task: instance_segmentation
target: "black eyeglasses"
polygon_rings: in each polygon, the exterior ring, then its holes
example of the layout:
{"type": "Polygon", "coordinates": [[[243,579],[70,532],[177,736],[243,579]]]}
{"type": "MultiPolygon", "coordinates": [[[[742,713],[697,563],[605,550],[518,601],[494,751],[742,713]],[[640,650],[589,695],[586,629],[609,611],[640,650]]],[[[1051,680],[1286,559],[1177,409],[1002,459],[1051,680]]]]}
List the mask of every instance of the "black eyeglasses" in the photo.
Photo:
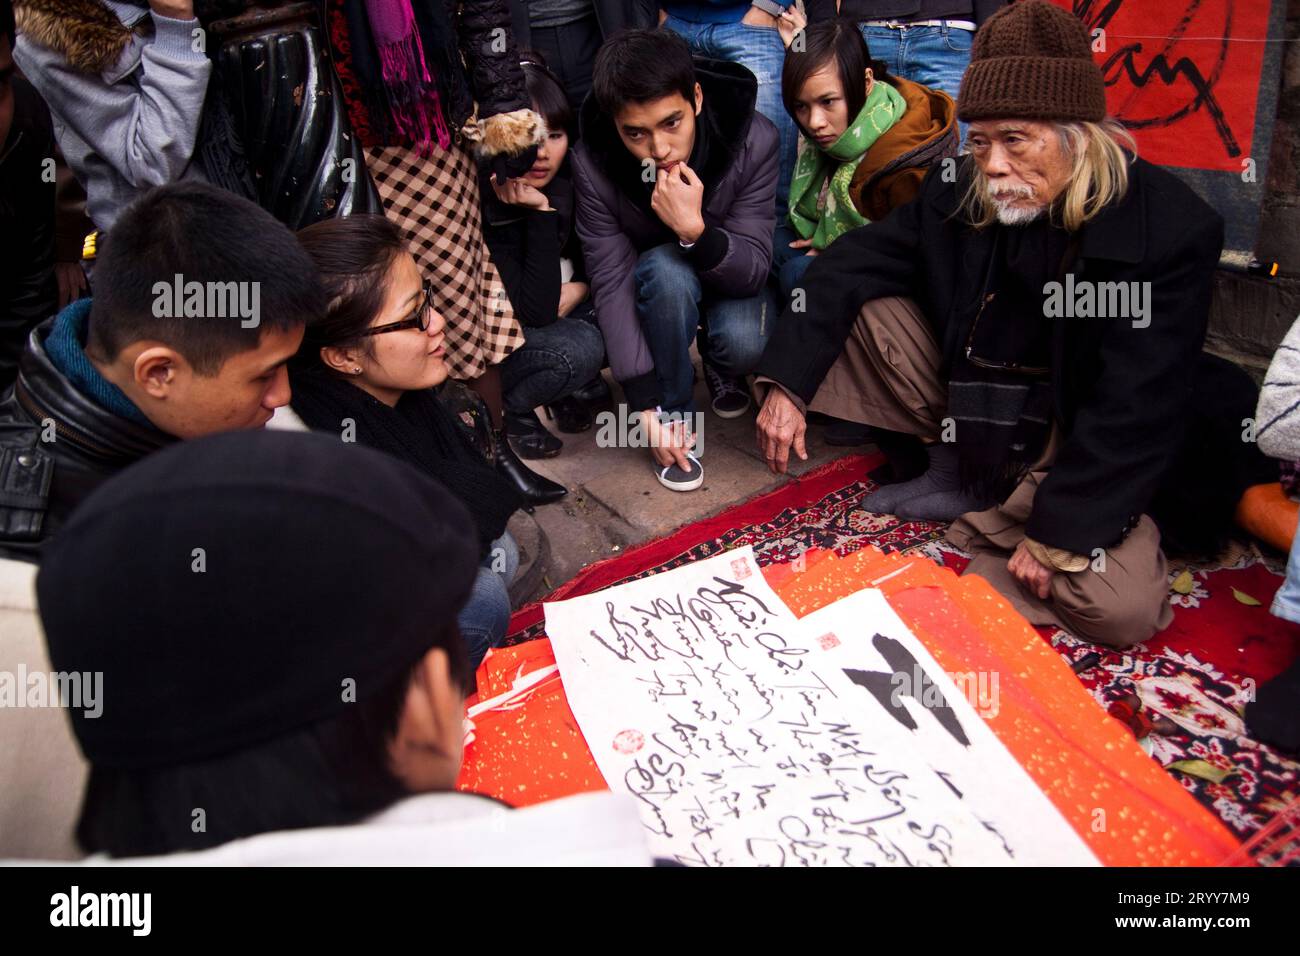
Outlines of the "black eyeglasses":
{"type": "Polygon", "coordinates": [[[386,324],[371,328],[361,333],[363,337],[408,329],[417,328],[422,331],[427,331],[429,324],[429,316],[433,308],[433,285],[431,281],[425,280],[422,286],[423,297],[417,310],[412,316],[400,321],[386,324]]]}

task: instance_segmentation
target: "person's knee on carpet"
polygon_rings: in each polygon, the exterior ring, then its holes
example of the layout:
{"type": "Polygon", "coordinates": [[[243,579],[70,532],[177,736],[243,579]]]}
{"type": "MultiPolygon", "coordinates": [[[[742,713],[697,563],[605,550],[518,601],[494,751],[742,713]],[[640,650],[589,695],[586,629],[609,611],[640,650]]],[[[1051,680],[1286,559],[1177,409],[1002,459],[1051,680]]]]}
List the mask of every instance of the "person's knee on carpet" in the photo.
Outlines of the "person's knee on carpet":
{"type": "Polygon", "coordinates": [[[1049,600],[1066,630],[1077,638],[1117,649],[1124,649],[1148,640],[1165,627],[1168,602],[1164,593],[1152,595],[1131,595],[1100,605],[1094,594],[1088,594],[1087,582],[1083,578],[1097,573],[1085,570],[1080,572],[1054,572],[1049,600]]]}

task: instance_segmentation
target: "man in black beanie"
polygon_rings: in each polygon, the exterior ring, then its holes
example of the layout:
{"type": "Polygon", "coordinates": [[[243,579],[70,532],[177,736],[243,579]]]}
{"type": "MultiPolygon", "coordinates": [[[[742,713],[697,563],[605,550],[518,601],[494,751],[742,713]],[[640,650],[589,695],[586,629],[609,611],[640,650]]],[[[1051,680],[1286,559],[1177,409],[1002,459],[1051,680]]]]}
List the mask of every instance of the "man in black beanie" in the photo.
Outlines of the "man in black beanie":
{"type": "Polygon", "coordinates": [[[69,706],[74,731],[91,769],[77,837],[87,851],[136,856],[207,847],[266,831],[352,823],[412,793],[452,789],[461,764],[467,655],[454,622],[477,570],[475,532],[466,510],[442,486],[388,455],[317,434],[239,432],[178,444],[143,461],[100,487],[51,543],[37,579],[37,595],[54,671],[102,675],[97,714],[69,706]]]}

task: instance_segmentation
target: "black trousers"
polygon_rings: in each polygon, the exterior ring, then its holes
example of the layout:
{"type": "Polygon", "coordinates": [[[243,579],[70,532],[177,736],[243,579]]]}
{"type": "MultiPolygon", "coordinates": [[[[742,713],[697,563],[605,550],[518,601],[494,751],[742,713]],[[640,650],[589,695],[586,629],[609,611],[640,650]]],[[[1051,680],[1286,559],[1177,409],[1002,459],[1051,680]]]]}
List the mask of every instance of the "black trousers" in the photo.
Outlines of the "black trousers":
{"type": "Polygon", "coordinates": [[[555,27],[531,27],[531,47],[543,56],[548,67],[560,80],[575,112],[579,110],[591,88],[594,59],[602,41],[600,28],[594,13],[577,21],[555,27]]]}

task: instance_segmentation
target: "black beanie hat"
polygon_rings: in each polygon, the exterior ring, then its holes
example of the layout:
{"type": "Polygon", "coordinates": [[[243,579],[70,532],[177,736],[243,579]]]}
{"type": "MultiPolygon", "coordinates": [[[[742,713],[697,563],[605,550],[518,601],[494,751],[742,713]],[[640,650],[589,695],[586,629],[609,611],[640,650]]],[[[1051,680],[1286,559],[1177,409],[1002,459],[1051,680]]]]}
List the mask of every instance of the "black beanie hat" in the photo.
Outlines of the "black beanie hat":
{"type": "Polygon", "coordinates": [[[240,750],[335,716],[347,706],[345,681],[354,680],[352,700],[364,700],[415,664],[448,630],[468,595],[477,570],[475,529],[465,509],[444,487],[394,457],[325,435],[258,430],[184,441],[148,457],[96,489],[46,548],[35,587],[54,671],[102,672],[102,712],[95,718],[72,706],[68,710],[86,759],[98,767],[149,768],[185,764],[240,750]]]}

